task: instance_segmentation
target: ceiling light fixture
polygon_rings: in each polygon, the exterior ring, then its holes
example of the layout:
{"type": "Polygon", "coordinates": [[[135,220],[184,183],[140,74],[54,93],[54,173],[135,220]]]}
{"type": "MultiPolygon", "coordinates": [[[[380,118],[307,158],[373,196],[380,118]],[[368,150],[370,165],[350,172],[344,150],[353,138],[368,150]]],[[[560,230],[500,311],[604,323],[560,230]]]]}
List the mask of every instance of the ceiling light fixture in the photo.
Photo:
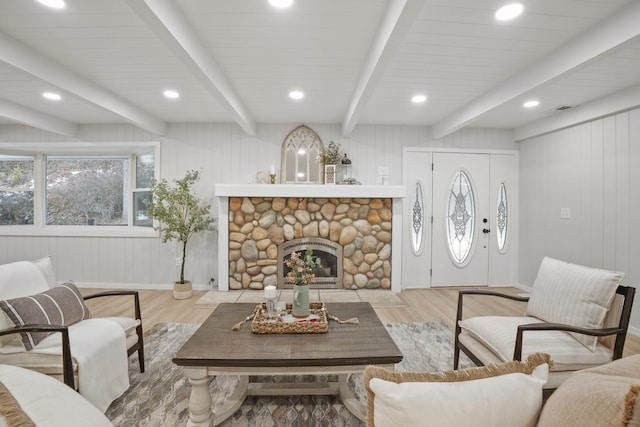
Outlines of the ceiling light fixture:
{"type": "Polygon", "coordinates": [[[541,103],[537,100],[531,100],[524,102],[523,107],[528,108],[532,108],[536,107],[541,103]]]}
{"type": "Polygon", "coordinates": [[[524,8],[523,4],[519,3],[511,3],[504,6],[497,10],[495,14],[495,18],[500,21],[505,21],[513,19],[520,15],[523,12],[524,8]]]}
{"type": "Polygon", "coordinates": [[[56,9],[60,9],[65,8],[66,4],[64,0],[36,0],[40,3],[48,7],[54,8],[56,9]]]}
{"type": "Polygon", "coordinates": [[[424,95],[414,95],[411,99],[412,102],[415,103],[422,103],[426,101],[427,99],[428,98],[424,95]]]}
{"type": "Polygon", "coordinates": [[[176,99],[180,97],[180,95],[177,91],[173,90],[165,90],[163,93],[163,95],[167,98],[172,99],[176,99]]]}
{"type": "Polygon", "coordinates": [[[286,8],[291,6],[293,2],[293,0],[269,0],[269,2],[273,7],[280,8],[286,8]]]}
{"type": "Polygon", "coordinates": [[[294,90],[289,93],[289,97],[292,99],[297,100],[303,99],[304,98],[304,94],[302,91],[294,90]]]}
{"type": "Polygon", "coordinates": [[[54,101],[58,101],[62,99],[61,95],[57,93],[51,92],[45,92],[41,95],[46,99],[54,101]]]}

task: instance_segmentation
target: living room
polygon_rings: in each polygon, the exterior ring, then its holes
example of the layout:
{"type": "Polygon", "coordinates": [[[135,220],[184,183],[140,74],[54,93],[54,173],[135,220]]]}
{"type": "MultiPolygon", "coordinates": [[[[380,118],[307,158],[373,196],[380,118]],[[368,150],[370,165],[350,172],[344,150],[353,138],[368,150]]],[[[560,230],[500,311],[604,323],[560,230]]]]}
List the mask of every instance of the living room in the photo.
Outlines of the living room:
{"type": "MultiPolygon", "coordinates": [[[[435,153],[509,155],[515,158],[508,248],[501,256],[489,255],[488,263],[509,257],[508,266],[489,264],[484,285],[497,285],[513,294],[530,292],[543,257],[547,256],[582,265],[625,273],[624,285],[634,286],[640,276],[638,232],[632,221],[640,215],[637,168],[640,132],[640,63],[637,26],[640,10],[636,1],[557,2],[522,2],[526,9],[515,21],[496,23],[493,15],[500,3],[483,1],[332,1],[318,5],[296,0],[291,9],[275,10],[264,0],[234,6],[221,2],[70,2],[61,10],[50,10],[35,1],[13,1],[0,5],[1,50],[0,156],[32,157],[37,164],[47,155],[59,157],[153,152],[156,179],[180,179],[187,170],[199,170],[201,179],[193,188],[220,218],[216,185],[279,187],[284,166],[282,146],[290,132],[302,124],[313,130],[325,146],[334,140],[352,160],[351,174],[365,191],[381,186],[407,188],[401,203],[403,226],[394,255],[399,279],[389,285],[411,310],[379,308],[382,322],[427,322],[445,319],[454,328],[456,288],[432,286],[430,238],[419,255],[412,250],[409,224],[416,178],[407,159],[435,153]],[[43,90],[61,92],[62,102],[42,100],[43,90]],[[163,99],[161,91],[170,87],[181,92],[179,99],[163,99]],[[305,98],[292,101],[287,95],[292,88],[305,91],[305,98]],[[273,164],[277,177],[275,185],[257,181],[268,176],[273,164]],[[523,102],[538,98],[539,107],[523,108],[523,102]],[[428,96],[424,103],[411,103],[414,94],[428,96]]],[[[179,273],[180,245],[165,242],[149,227],[104,227],[47,224],[45,200],[36,198],[32,223],[0,225],[0,265],[50,256],[59,281],[73,280],[85,292],[101,289],[140,290],[145,331],[160,323],[201,323],[209,310],[195,307],[200,296],[229,287],[228,275],[221,275],[219,232],[201,232],[189,242],[186,267],[195,295],[186,301],[172,300],[171,288],[179,273]]],[[[634,301],[625,355],[640,353],[640,302],[634,301]]],[[[45,189],[44,180],[35,184],[35,192],[45,189]]],[[[96,310],[120,309],[117,303],[96,310]]],[[[424,161],[424,174],[432,167],[424,161]]]]}

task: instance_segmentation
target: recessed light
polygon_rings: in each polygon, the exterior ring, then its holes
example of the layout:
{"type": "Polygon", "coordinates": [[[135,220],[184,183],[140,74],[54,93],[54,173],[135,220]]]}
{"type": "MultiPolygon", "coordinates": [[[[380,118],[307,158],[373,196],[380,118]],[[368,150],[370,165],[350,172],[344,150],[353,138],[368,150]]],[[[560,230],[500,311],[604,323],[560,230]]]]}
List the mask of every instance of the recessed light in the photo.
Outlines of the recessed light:
{"type": "Polygon", "coordinates": [[[165,90],[163,93],[166,98],[175,99],[180,97],[180,95],[177,91],[173,90],[165,90]]]}
{"type": "Polygon", "coordinates": [[[528,108],[532,108],[536,107],[541,103],[537,100],[531,100],[524,102],[523,107],[528,108]]]}
{"type": "Polygon", "coordinates": [[[519,3],[511,3],[502,7],[496,11],[495,16],[496,20],[504,21],[513,19],[520,15],[523,12],[524,8],[523,4],[519,3]]]}
{"type": "Polygon", "coordinates": [[[280,8],[286,8],[291,6],[293,2],[293,0],[269,0],[269,2],[273,7],[280,8]]]}
{"type": "Polygon", "coordinates": [[[304,94],[302,91],[294,90],[289,93],[289,97],[292,99],[297,100],[303,99],[304,98],[304,94]]]}
{"type": "Polygon", "coordinates": [[[51,92],[45,92],[41,95],[45,98],[49,100],[56,101],[58,101],[62,99],[61,95],[57,93],[51,92]]]}
{"type": "Polygon", "coordinates": [[[64,0],[36,0],[40,3],[48,7],[59,9],[63,9],[66,5],[64,0]]]}
{"type": "Polygon", "coordinates": [[[428,98],[424,95],[414,95],[411,99],[412,102],[415,103],[422,103],[426,101],[427,99],[428,98]]]}

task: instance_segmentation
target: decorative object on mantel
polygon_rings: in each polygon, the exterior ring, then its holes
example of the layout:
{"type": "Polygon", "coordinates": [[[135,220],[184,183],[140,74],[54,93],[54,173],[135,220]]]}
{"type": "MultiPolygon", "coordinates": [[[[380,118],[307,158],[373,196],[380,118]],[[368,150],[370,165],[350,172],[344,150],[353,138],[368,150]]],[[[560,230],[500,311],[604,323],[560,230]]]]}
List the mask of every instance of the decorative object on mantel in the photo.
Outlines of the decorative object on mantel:
{"type": "Polygon", "coordinates": [[[270,174],[270,184],[275,184],[276,174],[275,170],[275,166],[273,163],[270,167],[269,176],[270,174]]]}
{"type": "Polygon", "coordinates": [[[166,180],[154,181],[151,191],[152,197],[151,201],[144,200],[148,207],[148,215],[154,219],[154,229],[160,232],[163,244],[172,239],[182,243],[182,256],[180,268],[180,280],[174,283],[174,299],[186,299],[192,297],[192,286],[190,281],[184,279],[184,274],[187,244],[191,237],[200,232],[210,230],[215,230],[216,219],[210,214],[210,205],[201,203],[199,197],[192,192],[192,185],[200,179],[199,171],[192,170],[187,172],[183,178],[174,180],[174,186],[170,186],[166,180]]]}
{"type": "Polygon", "coordinates": [[[324,165],[324,184],[327,185],[332,185],[336,184],[336,174],[337,176],[336,169],[337,165],[324,165]]]}
{"type": "Polygon", "coordinates": [[[346,185],[361,185],[361,183],[355,179],[352,175],[352,163],[345,152],[344,155],[338,167],[338,180],[337,184],[346,185]]]}
{"type": "Polygon", "coordinates": [[[328,185],[336,184],[338,177],[337,175],[338,171],[338,165],[340,165],[343,157],[343,154],[341,145],[331,141],[326,149],[321,150],[316,159],[324,165],[324,184],[330,184],[328,185]]]}
{"type": "Polygon", "coordinates": [[[298,252],[292,252],[290,257],[285,261],[285,265],[290,269],[287,274],[287,278],[294,284],[293,291],[293,303],[292,314],[294,317],[303,318],[309,316],[309,283],[315,279],[315,272],[319,265],[320,259],[313,256],[313,249],[307,248],[302,258],[298,252]]]}
{"type": "Polygon", "coordinates": [[[270,180],[270,175],[268,171],[258,171],[256,174],[256,184],[269,184],[271,179],[270,180]]]}
{"type": "Polygon", "coordinates": [[[280,182],[286,184],[315,184],[323,182],[323,164],[317,159],[318,154],[324,150],[323,144],[317,133],[310,128],[304,125],[300,125],[291,131],[286,137],[282,144],[281,151],[280,182]]]}

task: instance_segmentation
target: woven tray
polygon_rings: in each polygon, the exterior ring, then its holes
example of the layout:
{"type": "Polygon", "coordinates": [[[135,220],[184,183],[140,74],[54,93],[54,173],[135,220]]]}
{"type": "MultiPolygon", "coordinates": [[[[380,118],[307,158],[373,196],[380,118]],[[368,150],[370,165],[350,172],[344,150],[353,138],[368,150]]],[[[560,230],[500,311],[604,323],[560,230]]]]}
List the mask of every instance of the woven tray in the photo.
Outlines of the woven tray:
{"type": "MultiPolygon", "coordinates": [[[[252,323],[252,332],[262,334],[292,334],[315,333],[326,333],[328,330],[328,322],[327,313],[322,302],[310,302],[310,313],[318,315],[320,319],[314,322],[298,322],[268,321],[266,310],[266,304],[262,303],[255,307],[252,323]]],[[[286,307],[287,313],[291,313],[292,307],[290,303],[286,307]]]]}

